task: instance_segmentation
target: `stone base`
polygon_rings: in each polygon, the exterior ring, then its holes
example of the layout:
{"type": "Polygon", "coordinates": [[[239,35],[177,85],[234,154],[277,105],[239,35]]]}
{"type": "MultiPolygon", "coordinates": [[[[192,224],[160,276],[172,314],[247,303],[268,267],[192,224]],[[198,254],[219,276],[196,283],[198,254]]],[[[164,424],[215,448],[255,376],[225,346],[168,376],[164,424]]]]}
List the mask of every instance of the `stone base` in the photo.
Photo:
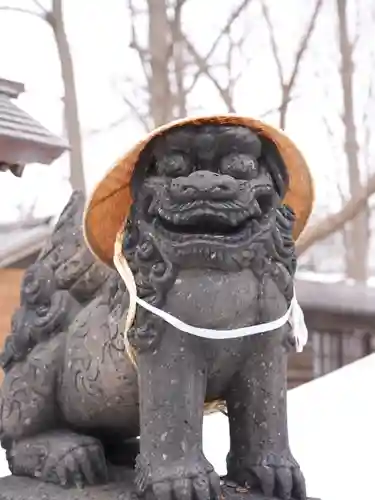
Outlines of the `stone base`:
{"type": "MultiPolygon", "coordinates": [[[[80,489],[75,488],[69,489],[65,489],[51,484],[47,484],[30,478],[18,477],[11,476],[0,479],[0,500],[131,500],[133,472],[131,469],[122,469],[114,472],[114,478],[121,477],[107,485],[91,487],[80,489]]],[[[251,494],[250,492],[238,491],[233,487],[223,486],[223,493],[222,500],[278,500],[271,498],[267,498],[261,495],[251,494]]],[[[309,500],[319,500],[310,498],[309,500]]]]}

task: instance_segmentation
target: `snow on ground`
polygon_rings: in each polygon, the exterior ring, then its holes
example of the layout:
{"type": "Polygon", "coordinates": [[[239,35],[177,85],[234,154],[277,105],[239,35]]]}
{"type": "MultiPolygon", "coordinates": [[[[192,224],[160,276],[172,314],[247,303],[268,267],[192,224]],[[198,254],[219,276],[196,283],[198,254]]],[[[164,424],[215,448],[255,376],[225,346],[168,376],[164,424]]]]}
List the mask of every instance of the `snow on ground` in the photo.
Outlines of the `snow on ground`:
{"type": "Polygon", "coordinates": [[[5,457],[5,452],[0,447],[0,477],[3,477],[9,475],[9,471],[5,457]]]}
{"type": "MultiPolygon", "coordinates": [[[[374,427],[375,415],[375,354],[290,391],[288,399],[289,413],[289,427],[291,447],[305,474],[309,495],[324,500],[351,500],[355,499],[368,500],[375,498],[375,487],[373,479],[375,463],[374,453],[375,447],[375,431],[374,427]]],[[[223,415],[206,416],[204,433],[206,454],[220,474],[225,473],[225,457],[229,444],[227,420],[223,415]]]]}
{"type": "MultiPolygon", "coordinates": [[[[373,479],[375,460],[373,450],[375,450],[375,354],[290,391],[288,396],[290,440],[292,449],[306,476],[309,495],[324,500],[372,500],[375,496],[375,487],[373,479]]],[[[227,418],[221,414],[206,416],[204,424],[204,447],[207,458],[212,462],[219,474],[225,474],[225,459],[229,444],[227,418]]],[[[9,474],[4,453],[0,451],[0,477],[9,474]]]]}

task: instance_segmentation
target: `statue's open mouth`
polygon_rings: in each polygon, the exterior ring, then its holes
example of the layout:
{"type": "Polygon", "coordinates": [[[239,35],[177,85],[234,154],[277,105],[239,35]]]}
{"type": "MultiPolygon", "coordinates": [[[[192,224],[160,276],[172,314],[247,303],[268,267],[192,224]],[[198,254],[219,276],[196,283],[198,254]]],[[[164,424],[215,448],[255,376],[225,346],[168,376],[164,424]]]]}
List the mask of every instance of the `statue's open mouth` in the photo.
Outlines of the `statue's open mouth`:
{"type": "Polygon", "coordinates": [[[232,235],[242,231],[248,225],[246,220],[235,226],[225,223],[225,221],[219,219],[214,216],[205,215],[197,216],[195,221],[188,222],[182,221],[176,224],[162,219],[160,221],[163,227],[170,232],[177,232],[179,233],[203,235],[210,234],[232,235]]]}
{"type": "Polygon", "coordinates": [[[228,243],[234,243],[246,240],[265,230],[262,224],[262,219],[259,217],[260,213],[254,214],[232,203],[218,204],[215,206],[202,203],[192,203],[187,206],[179,206],[178,209],[166,209],[159,206],[155,224],[158,231],[168,236],[171,240],[186,241],[191,241],[195,240],[228,243]]]}

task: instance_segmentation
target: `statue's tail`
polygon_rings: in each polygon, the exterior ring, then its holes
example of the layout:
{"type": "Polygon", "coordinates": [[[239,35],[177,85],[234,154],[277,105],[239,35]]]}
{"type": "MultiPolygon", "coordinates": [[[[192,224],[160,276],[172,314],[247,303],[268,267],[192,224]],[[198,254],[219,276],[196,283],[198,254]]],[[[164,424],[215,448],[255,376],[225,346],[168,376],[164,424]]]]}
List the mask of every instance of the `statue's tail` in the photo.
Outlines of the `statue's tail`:
{"type": "Polygon", "coordinates": [[[4,350],[0,355],[0,365],[6,372],[17,362],[22,360],[36,345],[63,331],[67,331],[76,314],[90,302],[95,297],[101,294],[108,286],[108,282],[113,280],[117,273],[95,259],[87,247],[82,232],[82,219],[85,201],[82,193],[75,191],[61,214],[53,231],[36,262],[29,267],[25,273],[21,287],[21,296],[20,305],[13,315],[11,325],[11,332],[6,340],[4,350]]]}
{"type": "Polygon", "coordinates": [[[85,202],[84,196],[80,191],[75,191],[60,216],[53,233],[42,252],[39,259],[49,264],[54,273],[58,289],[68,290],[78,302],[83,304],[91,300],[100,292],[102,287],[107,280],[112,271],[94,257],[87,247],[82,233],[82,220],[85,202]]]}

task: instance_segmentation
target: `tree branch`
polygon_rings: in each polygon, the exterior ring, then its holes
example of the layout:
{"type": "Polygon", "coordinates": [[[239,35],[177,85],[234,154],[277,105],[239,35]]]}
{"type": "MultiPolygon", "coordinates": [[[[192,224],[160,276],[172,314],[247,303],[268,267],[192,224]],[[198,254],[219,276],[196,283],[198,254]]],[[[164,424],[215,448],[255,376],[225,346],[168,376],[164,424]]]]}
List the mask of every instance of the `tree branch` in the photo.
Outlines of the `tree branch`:
{"type": "Polygon", "coordinates": [[[276,39],[274,28],[272,23],[270,14],[268,6],[264,0],[260,0],[262,11],[268,30],[270,41],[271,49],[275,62],[278,76],[279,80],[280,86],[283,90],[285,83],[284,74],[278,49],[276,39]]]}
{"type": "Polygon", "coordinates": [[[150,73],[147,64],[147,60],[149,59],[149,55],[146,49],[142,48],[138,41],[136,29],[135,24],[136,11],[132,0],[128,0],[128,6],[130,13],[130,20],[131,36],[130,47],[134,49],[137,52],[139,60],[141,64],[146,81],[149,87],[150,77],[150,73]]]}
{"type": "Polygon", "coordinates": [[[310,248],[314,244],[323,240],[343,228],[345,224],[351,221],[364,210],[366,209],[369,197],[375,193],[375,174],[369,177],[367,184],[358,191],[357,195],[353,197],[343,206],[341,210],[334,214],[332,214],[323,219],[304,231],[296,244],[297,255],[300,255],[310,248]]]}
{"type": "Polygon", "coordinates": [[[125,103],[134,114],[135,116],[145,129],[146,132],[150,132],[152,127],[151,128],[150,124],[147,119],[147,116],[143,115],[140,110],[139,107],[124,95],[122,97],[125,103]]]}
{"type": "Polygon", "coordinates": [[[285,129],[286,125],[286,118],[289,104],[291,100],[291,95],[293,91],[302,61],[315,27],[317,18],[323,3],[323,0],[317,0],[317,1],[306,30],[299,43],[290,77],[287,79],[284,73],[280,55],[277,44],[274,26],[272,22],[270,12],[266,0],[260,0],[263,14],[268,29],[270,41],[271,49],[275,63],[279,81],[281,93],[281,101],[279,109],[279,124],[280,128],[285,129]]]}
{"type": "Polygon", "coordinates": [[[176,0],[175,8],[176,10],[180,10],[181,12],[181,10],[185,4],[186,4],[187,0],[176,0]]]}
{"type": "Polygon", "coordinates": [[[17,7],[5,6],[0,6],[0,10],[5,11],[11,11],[26,14],[38,17],[40,19],[45,21],[46,20],[46,16],[45,15],[32,10],[17,7]]]}
{"type": "Polygon", "coordinates": [[[193,58],[201,74],[205,74],[211,81],[218,91],[227,108],[229,112],[233,113],[235,110],[231,96],[229,91],[220,85],[216,78],[212,74],[210,68],[205,58],[200,55],[192,44],[185,35],[183,35],[186,46],[188,51],[193,58]]]}
{"type": "Polygon", "coordinates": [[[192,80],[191,84],[187,90],[187,95],[193,89],[201,75],[206,73],[205,68],[209,68],[208,62],[218,46],[224,35],[228,33],[230,29],[233,24],[240,16],[246,7],[250,4],[252,0],[243,0],[239,5],[232,13],[229,17],[226,24],[225,24],[213,43],[210,49],[206,55],[202,57],[204,63],[203,68],[198,68],[198,70],[195,74],[192,80]]]}
{"type": "Polygon", "coordinates": [[[48,14],[48,10],[42,6],[42,4],[37,0],[33,0],[33,2],[37,7],[38,8],[42,11],[44,15],[47,15],[48,14]]]}
{"type": "Polygon", "coordinates": [[[302,59],[308,47],[309,42],[315,27],[318,16],[320,11],[323,4],[323,0],[317,0],[317,1],[305,34],[301,39],[299,48],[298,48],[292,72],[288,83],[287,84],[287,90],[289,94],[292,89],[296,80],[302,59]]]}
{"type": "Polygon", "coordinates": [[[115,120],[107,124],[105,127],[97,128],[86,129],[84,134],[88,137],[92,137],[103,133],[116,128],[122,124],[128,119],[129,119],[129,114],[130,112],[126,113],[128,114],[124,114],[115,120]]]}

